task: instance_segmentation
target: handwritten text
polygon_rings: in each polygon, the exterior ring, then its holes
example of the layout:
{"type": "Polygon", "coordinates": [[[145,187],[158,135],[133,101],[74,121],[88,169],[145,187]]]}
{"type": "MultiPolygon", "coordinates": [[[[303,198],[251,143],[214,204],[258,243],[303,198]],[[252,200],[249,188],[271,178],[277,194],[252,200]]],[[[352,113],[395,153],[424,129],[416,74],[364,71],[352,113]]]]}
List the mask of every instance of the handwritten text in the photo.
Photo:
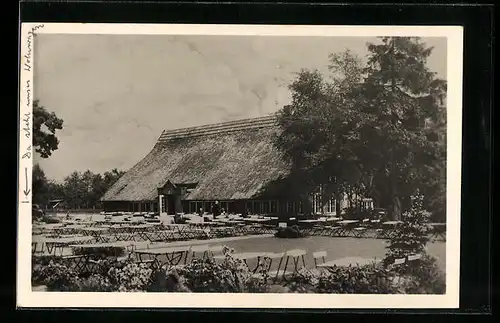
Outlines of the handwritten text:
{"type": "Polygon", "coordinates": [[[22,157],[22,159],[30,159],[32,154],[31,153],[31,145],[27,147],[25,152],[22,157]]]}
{"type": "Polygon", "coordinates": [[[27,47],[27,51],[25,55],[24,56],[25,62],[24,60],[23,69],[26,71],[31,71],[32,65],[32,45],[33,37],[35,34],[34,32],[39,29],[44,27],[43,23],[38,25],[36,25],[28,32],[28,36],[26,41],[27,47]]]}
{"type": "Polygon", "coordinates": [[[28,113],[25,113],[22,119],[23,126],[22,130],[26,139],[30,139],[31,137],[30,120],[31,116],[31,112],[26,112],[28,113]]]}

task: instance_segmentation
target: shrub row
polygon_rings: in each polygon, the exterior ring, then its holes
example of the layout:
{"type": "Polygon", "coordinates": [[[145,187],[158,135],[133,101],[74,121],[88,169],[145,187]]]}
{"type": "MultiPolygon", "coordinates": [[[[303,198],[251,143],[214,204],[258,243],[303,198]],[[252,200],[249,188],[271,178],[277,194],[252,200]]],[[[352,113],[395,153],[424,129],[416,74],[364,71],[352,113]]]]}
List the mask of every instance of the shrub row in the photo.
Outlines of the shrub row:
{"type": "MultiPolygon", "coordinates": [[[[76,273],[55,258],[36,258],[33,268],[32,281],[34,285],[40,284],[45,285],[49,291],[135,292],[139,291],[158,292],[207,292],[230,293],[256,293],[275,292],[275,286],[262,267],[253,274],[243,262],[231,256],[232,250],[225,248],[225,258],[220,264],[210,259],[195,259],[185,266],[152,270],[147,265],[134,263],[129,260],[118,260],[109,257],[100,261],[100,270],[89,273],[76,273]]],[[[327,272],[312,270],[303,270],[285,282],[279,282],[280,292],[310,293],[329,293],[344,294],[348,293],[369,294],[393,294],[398,293],[421,294],[443,294],[445,290],[445,282],[443,273],[439,271],[434,258],[425,256],[403,275],[381,265],[337,267],[327,272]]]]}

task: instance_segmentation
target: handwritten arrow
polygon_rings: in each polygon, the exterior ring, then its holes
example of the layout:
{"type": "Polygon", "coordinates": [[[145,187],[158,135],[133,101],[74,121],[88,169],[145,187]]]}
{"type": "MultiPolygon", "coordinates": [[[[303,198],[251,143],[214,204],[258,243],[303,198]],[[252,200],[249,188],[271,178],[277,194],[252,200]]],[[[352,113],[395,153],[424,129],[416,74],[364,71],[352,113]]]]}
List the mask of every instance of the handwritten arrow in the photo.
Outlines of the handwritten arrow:
{"type": "Polygon", "coordinates": [[[26,198],[29,195],[30,191],[30,189],[28,187],[28,171],[26,167],[25,168],[25,187],[26,187],[23,191],[26,198]]]}

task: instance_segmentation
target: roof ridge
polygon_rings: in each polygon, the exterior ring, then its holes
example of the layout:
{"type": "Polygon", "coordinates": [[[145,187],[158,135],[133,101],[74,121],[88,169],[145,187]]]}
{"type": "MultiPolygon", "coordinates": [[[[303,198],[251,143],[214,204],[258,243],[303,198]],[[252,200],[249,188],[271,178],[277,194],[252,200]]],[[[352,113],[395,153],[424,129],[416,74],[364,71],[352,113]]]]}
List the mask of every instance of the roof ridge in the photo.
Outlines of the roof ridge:
{"type": "Polygon", "coordinates": [[[181,128],[168,130],[164,130],[157,141],[163,141],[188,137],[194,137],[208,135],[225,133],[229,132],[268,127],[276,125],[276,117],[275,113],[270,115],[261,117],[241,119],[217,123],[198,126],[181,128]]]}

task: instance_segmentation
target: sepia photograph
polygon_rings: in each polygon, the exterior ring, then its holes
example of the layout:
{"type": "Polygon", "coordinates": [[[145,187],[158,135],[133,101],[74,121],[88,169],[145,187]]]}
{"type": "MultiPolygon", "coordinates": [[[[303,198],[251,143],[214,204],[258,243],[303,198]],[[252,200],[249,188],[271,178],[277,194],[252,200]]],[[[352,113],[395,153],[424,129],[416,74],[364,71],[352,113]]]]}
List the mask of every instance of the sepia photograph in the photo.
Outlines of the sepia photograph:
{"type": "MultiPolygon", "coordinates": [[[[459,224],[460,173],[450,176],[449,163],[460,166],[460,160],[450,161],[450,127],[460,128],[460,115],[451,124],[449,112],[461,114],[460,92],[450,99],[450,68],[462,69],[450,60],[450,41],[446,33],[428,31],[399,33],[354,28],[327,35],[301,33],[297,34],[231,33],[171,32],[144,33],[131,27],[122,32],[65,31],[49,24],[33,24],[27,29],[20,69],[30,75],[20,94],[29,110],[21,111],[21,160],[29,166],[20,166],[20,239],[31,245],[31,255],[18,256],[29,262],[20,277],[38,299],[82,293],[152,294],[193,295],[201,293],[287,295],[436,295],[458,300],[459,224]],[[450,184],[458,190],[450,196],[450,184]]],[[[454,159],[460,158],[460,138],[453,138],[454,159]]],[[[461,62],[461,48],[457,48],[455,61],[461,62]]],[[[461,90],[461,79],[455,79],[455,90],[461,90]]]]}

